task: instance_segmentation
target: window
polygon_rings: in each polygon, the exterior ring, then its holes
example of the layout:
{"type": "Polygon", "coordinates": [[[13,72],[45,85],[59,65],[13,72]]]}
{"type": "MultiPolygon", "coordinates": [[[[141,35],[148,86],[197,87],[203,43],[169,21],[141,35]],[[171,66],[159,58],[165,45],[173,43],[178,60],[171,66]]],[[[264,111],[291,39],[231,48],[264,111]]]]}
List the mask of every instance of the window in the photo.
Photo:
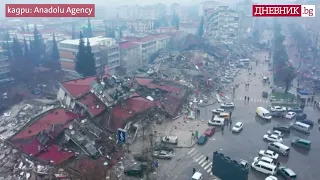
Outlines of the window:
{"type": "Polygon", "coordinates": [[[261,167],[261,168],[267,170],[268,171],[272,171],[272,169],[268,167],[262,166],[261,167]]]}

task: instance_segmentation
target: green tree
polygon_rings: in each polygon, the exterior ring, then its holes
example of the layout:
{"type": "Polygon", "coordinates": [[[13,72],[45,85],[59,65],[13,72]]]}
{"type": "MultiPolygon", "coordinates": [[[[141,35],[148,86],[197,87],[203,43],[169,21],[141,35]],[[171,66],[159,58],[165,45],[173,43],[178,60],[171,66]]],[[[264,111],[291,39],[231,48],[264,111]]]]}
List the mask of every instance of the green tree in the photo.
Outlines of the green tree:
{"type": "Polygon", "coordinates": [[[14,37],[13,39],[12,48],[11,47],[13,55],[13,56],[16,61],[21,61],[23,58],[23,51],[20,43],[18,39],[16,38],[18,37],[14,37]]]}
{"type": "Polygon", "coordinates": [[[57,61],[61,60],[60,59],[60,56],[57,43],[55,37],[54,33],[53,36],[53,40],[52,44],[51,59],[57,61]]]}
{"type": "Polygon", "coordinates": [[[285,93],[287,93],[291,86],[292,82],[296,75],[296,69],[290,64],[288,55],[284,44],[285,37],[281,32],[281,25],[276,21],[274,21],[274,26],[273,53],[273,61],[274,67],[273,71],[275,79],[275,83],[281,81],[285,82],[285,93]]]}
{"type": "Polygon", "coordinates": [[[96,67],[94,53],[93,55],[92,50],[89,40],[89,38],[87,38],[87,44],[85,50],[86,48],[86,71],[85,76],[92,76],[96,75],[96,67]]]}
{"type": "Polygon", "coordinates": [[[37,67],[38,66],[39,66],[44,55],[46,50],[46,47],[44,43],[41,35],[37,28],[36,24],[34,27],[34,33],[33,31],[34,37],[32,43],[31,41],[32,47],[30,50],[33,61],[37,67]]]}
{"type": "Polygon", "coordinates": [[[204,19],[202,15],[201,19],[198,29],[197,34],[198,36],[202,37],[204,33],[204,19]]]}
{"type": "Polygon", "coordinates": [[[285,93],[288,93],[289,89],[290,90],[292,83],[292,82],[296,76],[296,71],[294,67],[292,65],[288,64],[287,63],[287,67],[286,67],[282,70],[284,71],[283,73],[284,75],[283,80],[285,83],[285,93]]]}
{"type": "Polygon", "coordinates": [[[89,18],[88,17],[88,21],[87,28],[86,37],[89,38],[93,37],[93,32],[91,23],[89,18]]]}
{"type": "Polygon", "coordinates": [[[84,75],[85,75],[86,69],[86,49],[85,44],[83,39],[83,35],[81,31],[80,32],[79,40],[78,51],[76,55],[76,60],[75,69],[79,74],[84,75]]]}
{"type": "Polygon", "coordinates": [[[23,56],[24,54],[24,59],[28,61],[29,59],[30,61],[29,57],[30,59],[30,55],[29,52],[30,54],[29,50],[29,46],[25,38],[24,39],[24,52],[23,56]]]}

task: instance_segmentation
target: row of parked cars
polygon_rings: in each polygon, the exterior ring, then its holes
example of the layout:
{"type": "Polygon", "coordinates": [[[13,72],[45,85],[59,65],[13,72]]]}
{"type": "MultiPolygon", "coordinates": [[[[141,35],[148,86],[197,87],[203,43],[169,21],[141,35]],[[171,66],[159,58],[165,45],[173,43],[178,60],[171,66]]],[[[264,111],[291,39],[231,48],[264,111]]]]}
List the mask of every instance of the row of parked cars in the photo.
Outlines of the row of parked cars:
{"type": "MultiPolygon", "coordinates": [[[[310,133],[310,128],[314,124],[308,122],[312,120],[306,120],[307,116],[300,108],[286,108],[279,106],[274,106],[269,108],[270,112],[264,108],[258,107],[257,110],[257,114],[261,117],[269,116],[274,117],[278,117],[280,116],[273,116],[281,113],[282,114],[281,118],[292,119],[296,120],[288,126],[280,125],[274,126],[272,130],[267,131],[263,138],[264,140],[269,142],[268,145],[268,150],[259,150],[259,157],[256,157],[251,165],[252,170],[258,171],[265,174],[270,175],[265,180],[279,180],[275,175],[279,175],[287,179],[296,179],[297,177],[295,172],[289,168],[280,165],[278,161],[279,154],[284,156],[288,156],[290,152],[290,147],[282,143],[283,141],[284,134],[289,134],[292,128],[293,129],[306,133],[310,133]]],[[[291,141],[291,146],[308,150],[310,150],[311,146],[311,141],[305,139],[297,138],[291,141]]]]}

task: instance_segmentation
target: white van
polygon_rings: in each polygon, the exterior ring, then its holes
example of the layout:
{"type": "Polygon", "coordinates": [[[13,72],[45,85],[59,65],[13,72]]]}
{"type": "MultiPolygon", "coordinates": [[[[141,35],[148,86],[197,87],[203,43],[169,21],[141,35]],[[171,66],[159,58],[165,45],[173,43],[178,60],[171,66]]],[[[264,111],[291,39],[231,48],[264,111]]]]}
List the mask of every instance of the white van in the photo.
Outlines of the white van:
{"type": "Polygon", "coordinates": [[[285,156],[289,155],[290,151],[290,147],[287,146],[279,142],[271,142],[273,143],[268,143],[268,149],[272,150],[285,156]]]}
{"type": "Polygon", "coordinates": [[[257,107],[256,111],[256,115],[257,115],[263,119],[270,120],[271,120],[272,117],[269,111],[266,109],[262,107],[257,107]]]}
{"type": "Polygon", "coordinates": [[[305,124],[301,122],[295,121],[297,122],[291,123],[290,127],[299,131],[306,133],[310,133],[310,125],[306,124],[305,124]]]}
{"type": "Polygon", "coordinates": [[[275,175],[277,170],[277,166],[275,165],[270,164],[262,161],[257,161],[259,162],[253,162],[251,166],[252,170],[258,171],[265,174],[270,175],[275,175]]]}
{"type": "Polygon", "coordinates": [[[201,173],[199,172],[195,172],[193,176],[192,175],[192,180],[202,180],[203,178],[201,173]]]}
{"type": "Polygon", "coordinates": [[[219,116],[214,116],[213,118],[208,121],[208,125],[219,126],[223,126],[224,124],[225,118],[217,117],[219,116]]]}

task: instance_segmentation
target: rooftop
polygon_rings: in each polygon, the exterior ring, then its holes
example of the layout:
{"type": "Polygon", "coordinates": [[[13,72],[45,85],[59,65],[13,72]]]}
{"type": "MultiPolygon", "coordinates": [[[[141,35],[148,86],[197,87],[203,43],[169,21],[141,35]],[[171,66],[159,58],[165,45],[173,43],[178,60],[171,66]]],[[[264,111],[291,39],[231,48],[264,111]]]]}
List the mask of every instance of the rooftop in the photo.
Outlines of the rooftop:
{"type": "MultiPolygon", "coordinates": [[[[115,43],[115,40],[113,38],[109,38],[101,36],[97,36],[97,37],[88,38],[91,45],[91,46],[100,45],[105,45],[105,42],[109,41],[111,43],[106,45],[111,45],[115,43]]],[[[79,45],[79,39],[69,39],[67,40],[62,41],[58,44],[66,44],[75,45],[79,45]]]]}
{"type": "Polygon", "coordinates": [[[137,47],[138,45],[136,43],[128,41],[120,43],[120,48],[123,49],[128,49],[133,47],[137,47]]]}
{"type": "MultiPolygon", "coordinates": [[[[89,92],[91,88],[91,85],[96,78],[96,76],[90,76],[92,77],[87,77],[79,79],[72,80],[63,82],[61,84],[73,97],[78,98],[89,92]]],[[[106,77],[110,75],[106,74],[103,76],[106,77]]]]}
{"type": "Polygon", "coordinates": [[[122,103],[117,104],[112,110],[112,114],[114,118],[113,121],[114,124],[112,129],[115,130],[119,128],[123,128],[126,122],[126,120],[135,115],[138,113],[144,112],[145,111],[156,105],[156,103],[145,98],[137,94],[133,94],[135,95],[131,98],[126,100],[122,103]]]}
{"type": "Polygon", "coordinates": [[[155,83],[154,79],[148,78],[135,78],[135,80],[136,80],[138,84],[145,86],[146,86],[151,89],[158,89],[156,88],[170,92],[177,93],[181,91],[181,89],[180,88],[169,85],[162,85],[161,83],[159,84],[155,83]]]}
{"type": "Polygon", "coordinates": [[[147,43],[153,41],[162,39],[170,37],[169,35],[165,34],[153,34],[155,35],[150,35],[143,37],[126,37],[123,39],[137,43],[147,43]]]}
{"type": "Polygon", "coordinates": [[[56,108],[58,109],[54,109],[50,110],[39,116],[34,120],[30,123],[26,125],[16,134],[10,138],[10,140],[27,139],[29,139],[37,135],[42,131],[49,132],[52,130],[53,126],[62,125],[62,126],[66,125],[72,120],[78,117],[78,115],[62,108],[56,108]]]}
{"type": "Polygon", "coordinates": [[[90,93],[80,98],[79,101],[80,102],[84,105],[88,107],[87,108],[90,114],[94,117],[98,115],[105,110],[106,107],[105,107],[104,103],[99,100],[94,94],[90,93]]]}

